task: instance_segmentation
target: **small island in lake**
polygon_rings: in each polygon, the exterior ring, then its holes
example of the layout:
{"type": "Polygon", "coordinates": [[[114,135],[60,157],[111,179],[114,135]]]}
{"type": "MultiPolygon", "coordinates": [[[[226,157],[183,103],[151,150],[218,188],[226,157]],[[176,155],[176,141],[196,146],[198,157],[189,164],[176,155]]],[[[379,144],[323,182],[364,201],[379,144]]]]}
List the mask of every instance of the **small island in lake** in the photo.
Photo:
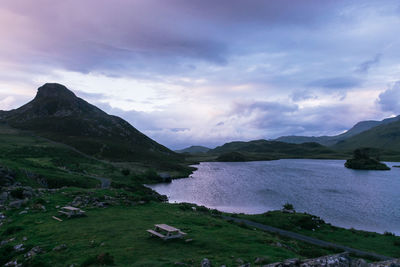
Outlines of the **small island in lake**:
{"type": "Polygon", "coordinates": [[[390,169],[386,164],[382,163],[377,159],[371,158],[369,155],[369,149],[365,148],[363,149],[356,149],[353,153],[353,158],[349,159],[345,162],[345,166],[346,168],[362,170],[390,170],[390,169]]]}

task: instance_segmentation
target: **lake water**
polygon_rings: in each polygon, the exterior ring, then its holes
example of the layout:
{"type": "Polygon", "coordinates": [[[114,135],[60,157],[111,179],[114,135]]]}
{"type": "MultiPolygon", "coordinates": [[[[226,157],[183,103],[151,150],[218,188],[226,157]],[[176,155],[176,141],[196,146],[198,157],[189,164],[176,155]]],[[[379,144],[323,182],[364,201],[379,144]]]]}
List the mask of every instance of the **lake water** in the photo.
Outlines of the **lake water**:
{"type": "MultiPolygon", "coordinates": [[[[174,180],[169,184],[159,184],[150,186],[161,194],[167,195],[171,203],[178,202],[190,202],[227,212],[246,213],[250,214],[261,213],[271,210],[281,209],[286,202],[293,204],[296,210],[316,215],[328,222],[338,226],[378,232],[390,231],[400,235],[400,168],[393,168],[389,171],[358,171],[345,168],[343,160],[286,159],[273,161],[228,163],[218,162],[205,162],[195,166],[199,169],[193,173],[190,178],[174,180]]],[[[397,163],[386,163],[391,167],[397,163]]]]}

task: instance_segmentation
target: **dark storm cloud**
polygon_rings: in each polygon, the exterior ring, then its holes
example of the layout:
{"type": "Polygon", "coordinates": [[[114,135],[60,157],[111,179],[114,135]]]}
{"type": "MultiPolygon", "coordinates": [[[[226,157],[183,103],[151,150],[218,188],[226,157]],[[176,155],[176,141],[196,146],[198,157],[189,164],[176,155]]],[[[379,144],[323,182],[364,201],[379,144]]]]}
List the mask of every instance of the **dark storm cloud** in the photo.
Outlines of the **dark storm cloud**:
{"type": "Polygon", "coordinates": [[[277,1],[247,0],[152,0],[140,1],[118,0],[67,0],[61,1],[45,0],[25,1],[3,0],[0,9],[0,93],[10,94],[10,84],[14,79],[21,90],[3,101],[4,108],[19,103],[25,88],[44,82],[62,80],[73,85],[78,95],[129,121],[136,127],[163,144],[174,146],[186,144],[216,144],[235,139],[270,138],[278,135],[299,134],[316,135],[341,132],[361,119],[382,118],[389,112],[400,112],[396,103],[398,88],[394,87],[381,94],[377,104],[369,95],[377,96],[387,83],[398,79],[399,39],[400,24],[397,0],[370,1],[320,0],[283,0],[277,1]]]}
{"type": "MultiPolygon", "coordinates": [[[[279,27],[287,25],[296,25],[296,27],[313,27],[329,19],[325,11],[338,9],[337,1],[326,1],[322,4],[317,0],[297,2],[287,0],[281,1],[243,1],[235,0],[211,1],[197,0],[193,1],[173,0],[168,2],[152,0],[143,2],[118,0],[112,1],[96,0],[55,2],[50,0],[39,0],[34,2],[23,3],[16,1],[6,1],[3,6],[12,12],[25,17],[34,28],[35,40],[31,45],[30,57],[35,58],[45,56],[48,63],[84,73],[97,70],[112,75],[116,75],[114,70],[121,71],[138,70],[144,68],[153,72],[162,71],[169,62],[169,68],[178,69],[189,58],[202,60],[217,64],[226,64],[229,56],[238,52],[227,47],[243,42],[261,29],[268,30],[272,27],[279,27]]],[[[248,48],[240,47],[238,51],[248,48]]]]}

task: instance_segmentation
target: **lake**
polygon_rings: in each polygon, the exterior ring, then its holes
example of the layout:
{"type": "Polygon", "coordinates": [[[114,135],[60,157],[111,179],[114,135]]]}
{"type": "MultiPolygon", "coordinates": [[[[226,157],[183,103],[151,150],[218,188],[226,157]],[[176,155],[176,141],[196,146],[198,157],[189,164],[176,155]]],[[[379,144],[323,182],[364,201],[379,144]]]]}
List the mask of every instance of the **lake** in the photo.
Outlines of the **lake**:
{"type": "MultiPolygon", "coordinates": [[[[342,160],[284,159],[273,161],[245,162],[204,162],[195,166],[199,169],[188,178],[174,180],[169,184],[160,184],[149,186],[159,193],[168,196],[170,202],[188,202],[228,212],[254,214],[279,209],[287,202],[293,204],[296,210],[319,216],[327,222],[337,226],[379,232],[389,231],[400,235],[400,168],[393,168],[389,171],[364,171],[346,169],[342,160]]],[[[391,167],[399,163],[386,163],[391,167]]]]}

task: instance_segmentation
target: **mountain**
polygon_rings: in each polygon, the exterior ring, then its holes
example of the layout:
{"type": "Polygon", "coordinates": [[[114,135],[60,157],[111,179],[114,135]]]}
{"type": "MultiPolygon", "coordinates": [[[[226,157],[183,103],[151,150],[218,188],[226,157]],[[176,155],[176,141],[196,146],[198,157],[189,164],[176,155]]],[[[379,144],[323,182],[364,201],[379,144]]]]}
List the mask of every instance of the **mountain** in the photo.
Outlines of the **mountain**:
{"type": "Polygon", "coordinates": [[[332,148],[339,150],[353,150],[359,148],[365,147],[376,148],[381,150],[385,150],[400,151],[400,120],[394,120],[396,121],[391,120],[390,123],[384,123],[380,125],[358,134],[349,138],[338,143],[334,146],[332,148]]]}
{"type": "Polygon", "coordinates": [[[199,154],[197,153],[207,153],[210,149],[210,148],[202,146],[191,146],[184,149],[174,151],[176,152],[179,153],[199,154]]]}
{"type": "Polygon", "coordinates": [[[209,151],[208,154],[214,154],[229,158],[232,152],[240,152],[241,156],[247,157],[247,160],[262,160],[284,158],[334,158],[341,157],[336,152],[318,143],[314,143],[292,144],[283,142],[262,140],[253,140],[255,141],[243,142],[239,142],[239,141],[227,143],[209,151]]]}
{"type": "Polygon", "coordinates": [[[98,158],[116,161],[133,161],[148,162],[156,159],[164,161],[172,160],[176,160],[181,158],[178,154],[159,144],[136,129],[123,119],[108,114],[93,105],[78,97],[71,91],[61,84],[51,83],[47,83],[38,89],[36,97],[30,102],[15,110],[0,112],[0,120],[15,128],[23,130],[29,130],[42,137],[69,145],[87,154],[98,158]]]}
{"type": "Polygon", "coordinates": [[[316,142],[323,145],[328,146],[332,146],[346,139],[359,134],[363,132],[373,128],[377,126],[389,124],[396,121],[400,121],[400,116],[392,118],[388,118],[381,121],[376,121],[372,120],[364,121],[359,122],[346,132],[339,135],[333,136],[325,136],[313,137],[315,136],[310,137],[304,136],[283,136],[276,139],[273,141],[278,141],[282,142],[299,144],[307,142],[316,142]]]}

